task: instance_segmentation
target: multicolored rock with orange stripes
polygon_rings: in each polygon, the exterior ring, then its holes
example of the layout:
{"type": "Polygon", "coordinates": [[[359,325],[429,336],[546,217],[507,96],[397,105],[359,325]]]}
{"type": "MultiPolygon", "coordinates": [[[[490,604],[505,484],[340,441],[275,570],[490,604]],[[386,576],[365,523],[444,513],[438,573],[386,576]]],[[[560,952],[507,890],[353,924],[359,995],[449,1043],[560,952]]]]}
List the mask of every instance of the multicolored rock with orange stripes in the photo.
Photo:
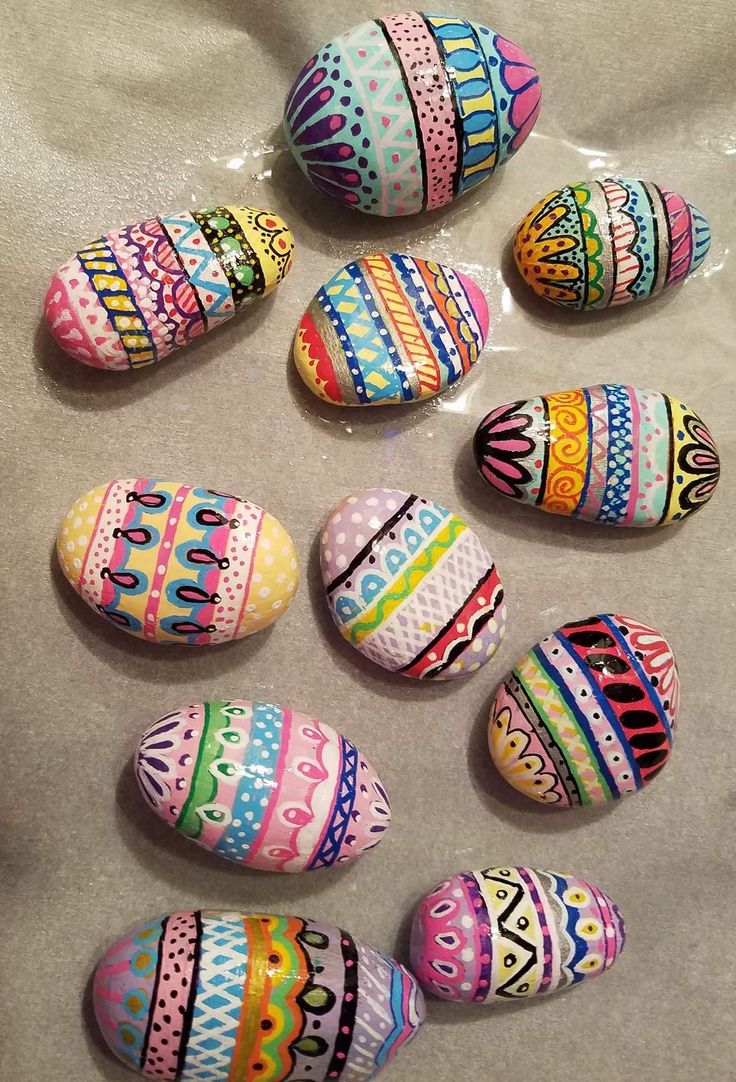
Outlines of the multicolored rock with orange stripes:
{"type": "Polygon", "coordinates": [[[362,1082],[374,1077],[417,1032],[425,1016],[423,993],[404,966],[338,928],[303,918],[222,911],[187,910],[140,923],[108,950],[96,968],[93,986],[94,1009],[99,1027],[111,1051],[126,1065],[150,1078],[183,1082],[250,1082],[257,1079],[362,1082]]]}
{"type": "Polygon", "coordinates": [[[217,644],[246,636],[270,625],[289,607],[298,586],[298,562],[293,542],[283,526],[268,512],[254,504],[219,491],[148,478],[130,478],[98,486],[76,500],[60,524],[57,535],[57,555],[64,575],[81,598],[106,620],[130,634],[150,642],[196,646],[217,644]]]}
{"type": "Polygon", "coordinates": [[[711,232],[707,219],[680,194],[646,181],[611,178],[601,181],[587,181],[568,185],[547,195],[533,207],[518,227],[514,243],[514,257],[521,275],[534,292],[553,303],[571,309],[598,309],[650,298],[681,282],[702,264],[710,248],[711,232]]]}
{"type": "Polygon", "coordinates": [[[299,372],[308,389],[329,403],[352,406],[398,404],[430,398],[462,378],[476,362],[485,343],[489,325],[488,305],[480,287],[466,275],[441,264],[400,254],[375,254],[350,262],[321,287],[303,316],[294,339],[294,359],[299,372]]]}
{"type": "Polygon", "coordinates": [[[489,728],[490,752],[497,769],[510,785],[532,799],[558,808],[604,803],[634,792],[649,784],[664,768],[670,756],[680,701],[680,682],[672,647],[660,632],[632,617],[603,614],[566,624],[531,648],[499,687],[491,709],[489,728]]]}
{"type": "Polygon", "coordinates": [[[392,819],[388,796],[374,769],[352,742],[323,722],[275,704],[245,700],[224,700],[194,704],[163,716],[142,735],[135,757],[135,771],[141,793],[152,810],[176,830],[217,855],[241,865],[271,871],[292,873],[323,868],[355,859],[381,841],[392,819]]]}
{"type": "Polygon", "coordinates": [[[45,315],[50,330],[60,347],[76,360],[92,367],[118,371],[150,365],[221,324],[256,296],[269,294],[290,270],[294,246],[293,235],[283,219],[273,213],[244,206],[221,206],[158,216],[109,233],[80,249],[52,278],[45,301],[45,315]]]}
{"type": "Polygon", "coordinates": [[[425,991],[449,1001],[492,1005],[556,993],[609,970],[624,948],[626,936],[623,918],[616,904],[596,885],[566,874],[508,865],[458,873],[438,885],[417,907],[411,931],[411,967],[425,991]]]}

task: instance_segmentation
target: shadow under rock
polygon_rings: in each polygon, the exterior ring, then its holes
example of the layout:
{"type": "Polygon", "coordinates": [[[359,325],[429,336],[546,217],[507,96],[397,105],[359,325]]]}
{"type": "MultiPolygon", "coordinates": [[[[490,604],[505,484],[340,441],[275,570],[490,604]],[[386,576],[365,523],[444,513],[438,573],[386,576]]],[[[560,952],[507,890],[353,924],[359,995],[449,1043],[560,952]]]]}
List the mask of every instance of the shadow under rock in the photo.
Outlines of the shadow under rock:
{"type": "Polygon", "coordinates": [[[136,370],[110,371],[89,367],[69,356],[57,345],[42,315],[34,339],[34,355],[39,381],[55,399],[80,411],[94,411],[124,407],[176,380],[184,379],[194,367],[213,362],[221,352],[232,349],[242,339],[245,343],[270,316],[279,289],[266,298],[256,298],[229,321],[199,337],[191,343],[154,364],[136,370]]]}
{"type": "MultiPolygon", "coordinates": [[[[544,326],[553,333],[576,337],[591,337],[624,330],[651,316],[650,306],[655,303],[659,309],[672,303],[678,291],[676,287],[649,299],[597,310],[583,311],[565,308],[544,299],[534,292],[524,281],[516,265],[513,254],[513,242],[516,231],[516,226],[504,240],[501,268],[504,284],[509,288],[513,301],[536,323],[544,326]]],[[[642,382],[646,387],[652,382],[647,376],[642,382]]],[[[564,388],[553,387],[548,390],[559,390],[564,388]]]]}
{"type": "MultiPolygon", "coordinates": [[[[598,552],[603,559],[615,552],[628,554],[648,551],[657,547],[668,538],[673,538],[686,523],[642,528],[607,525],[584,521],[578,518],[556,515],[497,493],[482,477],[475,462],[472,439],[462,445],[455,463],[455,481],[464,505],[470,505],[478,517],[500,532],[513,538],[532,539],[547,547],[566,547],[588,552],[598,552]]],[[[477,418],[478,424],[490,409],[498,403],[485,402],[484,413],[477,418]]]]}
{"type": "Polygon", "coordinates": [[[93,991],[94,979],[94,968],[99,960],[96,956],[90,968],[90,974],[86,982],[81,999],[81,1017],[84,1033],[84,1038],[95,1066],[102,1077],[111,1082],[121,1082],[132,1077],[129,1069],[117,1060],[108,1047],[101,1033],[95,1016],[93,991]]]}
{"type": "Polygon", "coordinates": [[[52,584],[60,613],[75,635],[92,653],[129,674],[134,667],[136,677],[157,685],[172,680],[172,668],[181,665],[181,677],[187,681],[195,680],[206,676],[214,681],[221,675],[245,664],[268,640],[273,630],[274,624],[245,639],[203,647],[191,647],[175,644],[171,646],[143,641],[118,628],[112,623],[92,610],[73,589],[66,579],[59,564],[54,545],[51,550],[50,567],[52,584]],[[167,667],[166,675],[161,672],[160,664],[167,667]]]}
{"type": "Polygon", "coordinates": [[[526,833],[533,834],[553,834],[589,828],[591,824],[610,814],[614,809],[614,803],[584,808],[556,808],[545,805],[526,797],[506,782],[496,769],[490,755],[487,736],[491,698],[482,707],[473,725],[468,744],[467,755],[468,771],[474,788],[481,797],[489,812],[526,833]]]}
{"type": "Polygon", "coordinates": [[[453,692],[454,680],[442,681],[411,679],[386,670],[363,656],[341,636],[333,621],[328,609],[320,566],[320,536],[316,536],[310,550],[307,567],[307,585],[315,617],[327,645],[340,669],[380,696],[391,700],[408,699],[432,703],[433,698],[443,698],[453,692]]]}
{"type": "Polygon", "coordinates": [[[265,871],[240,865],[215,854],[180,834],[156,815],[139,790],[134,773],[134,755],[125,765],[116,786],[116,816],[122,840],[131,851],[135,860],[158,880],[162,879],[176,887],[186,882],[188,894],[194,899],[211,896],[215,885],[224,904],[234,897],[236,906],[267,912],[274,908],[273,899],[278,896],[277,910],[293,903],[299,913],[302,898],[313,896],[344,880],[353,870],[350,862],[334,867],[297,874],[265,871]]]}
{"type": "Polygon", "coordinates": [[[408,216],[386,217],[364,213],[342,205],[316,189],[299,168],[288,149],[277,156],[272,169],[272,184],[279,197],[281,211],[286,219],[310,230],[310,245],[344,263],[336,252],[344,252],[344,245],[354,245],[353,257],[383,251],[420,255],[419,249],[425,246],[426,258],[431,257],[431,243],[439,234],[455,227],[499,188],[503,181],[503,169],[484,183],[479,190],[483,195],[472,193],[436,210],[408,216]]]}

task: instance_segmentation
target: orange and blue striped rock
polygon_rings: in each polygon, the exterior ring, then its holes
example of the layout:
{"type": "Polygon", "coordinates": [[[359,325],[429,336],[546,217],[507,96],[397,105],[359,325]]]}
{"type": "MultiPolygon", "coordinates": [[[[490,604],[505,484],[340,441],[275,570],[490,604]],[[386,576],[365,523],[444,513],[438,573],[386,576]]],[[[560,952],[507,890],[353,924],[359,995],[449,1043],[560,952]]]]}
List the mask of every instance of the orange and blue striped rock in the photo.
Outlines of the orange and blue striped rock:
{"type": "Polygon", "coordinates": [[[481,289],[468,276],[441,264],[400,254],[375,254],[350,262],[321,287],[301,319],[294,342],[294,360],[306,387],[325,401],[341,405],[362,406],[398,404],[430,398],[463,378],[477,361],[487,337],[489,321],[487,302],[481,289]]]}
{"type": "Polygon", "coordinates": [[[562,307],[580,310],[599,309],[657,296],[665,289],[679,284],[702,264],[710,248],[711,230],[704,215],[678,193],[646,181],[611,178],[601,181],[588,181],[572,184],[548,194],[534,206],[518,227],[514,242],[514,256],[519,272],[536,294],[562,307]]]}
{"type": "Polygon", "coordinates": [[[369,21],[343,33],[317,51],[299,73],[287,97],[284,116],[285,134],[299,167],[318,190],[350,208],[381,216],[406,215],[442,207],[488,178],[519,149],[532,130],[540,110],[541,91],[538,73],[528,56],[516,44],[486,27],[457,17],[409,12],[369,21]]]}
{"type": "Polygon", "coordinates": [[[689,406],[661,392],[614,384],[558,392],[499,406],[486,416],[475,433],[474,452],[480,473],[494,489],[506,496],[555,514],[570,516],[605,525],[644,527],[677,523],[700,509],[711,498],[720,477],[720,459],[713,437],[702,419],[689,406]]]}
{"type": "Polygon", "coordinates": [[[603,614],[566,624],[534,646],[515,667],[499,687],[491,709],[488,734],[491,757],[502,776],[513,787],[535,801],[559,808],[606,803],[642,789],[660,773],[670,758],[680,699],[680,682],[672,647],[660,632],[629,616],[603,614]]]}
{"type": "Polygon", "coordinates": [[[193,704],[163,716],[141,736],[135,758],[135,771],[142,796],[154,812],[177,831],[213,853],[242,866],[287,873],[323,868],[355,859],[381,841],[392,819],[386,791],[371,765],[351,742],[324,722],[275,704],[245,700],[224,700],[193,704]]]}
{"type": "Polygon", "coordinates": [[[241,206],[222,206],[165,215],[110,232],[78,251],[52,278],[45,301],[45,317],[58,346],[79,362],[97,368],[119,371],[151,365],[234,316],[240,307],[257,296],[269,294],[290,270],[294,246],[292,233],[282,218],[269,212],[241,206]]]}
{"type": "Polygon", "coordinates": [[[108,950],[95,969],[92,1000],[99,1029],[110,1050],[127,1066],[150,1078],[172,1082],[245,1082],[256,1079],[360,1082],[374,1077],[415,1036],[425,1017],[424,997],[413,976],[396,961],[339,928],[306,918],[217,910],[184,910],[137,924],[108,950]]]}
{"type": "Polygon", "coordinates": [[[440,883],[418,906],[413,921],[410,946],[412,970],[426,992],[459,1003],[495,1005],[558,992],[608,971],[624,948],[626,936],[623,918],[616,904],[595,885],[571,875],[523,867],[503,866],[461,872],[440,883]]]}

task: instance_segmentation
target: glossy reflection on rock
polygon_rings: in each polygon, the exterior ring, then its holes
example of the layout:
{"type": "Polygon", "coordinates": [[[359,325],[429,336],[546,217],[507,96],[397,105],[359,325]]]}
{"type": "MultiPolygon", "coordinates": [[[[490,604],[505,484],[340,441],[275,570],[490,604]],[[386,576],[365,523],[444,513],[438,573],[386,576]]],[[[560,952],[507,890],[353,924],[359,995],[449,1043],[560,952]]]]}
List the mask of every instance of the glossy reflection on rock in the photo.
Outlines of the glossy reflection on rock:
{"type": "Polygon", "coordinates": [[[135,772],[143,798],[157,814],[180,833],[222,857],[245,866],[281,872],[312,870],[350,861],[380,843],[391,821],[389,798],[374,769],[351,742],[323,722],[275,704],[245,700],[225,700],[195,704],[162,717],[141,738],[135,758],[135,772]]]}
{"type": "Polygon", "coordinates": [[[491,757],[507,783],[533,800],[558,808],[602,803],[633,793],[650,783],[665,767],[671,752],[680,699],[680,681],[672,648],[660,632],[631,617],[603,614],[566,624],[536,644],[519,662],[498,689],[491,709],[488,734],[491,757]]]}
{"type": "Polygon", "coordinates": [[[442,207],[488,178],[520,148],[534,126],[540,109],[541,91],[538,73],[527,55],[516,44],[484,26],[453,16],[407,12],[369,21],[343,33],[317,51],[299,73],[287,97],[284,118],[286,136],[297,163],[315,187],[344,205],[368,213],[386,216],[413,214],[442,207]]]}
{"type": "Polygon", "coordinates": [[[684,403],[663,393],[613,383],[544,395],[499,406],[486,415],[475,433],[474,454],[482,476],[499,493],[546,511],[607,525],[643,527],[677,523],[699,510],[711,498],[720,477],[720,459],[712,434],[697,413],[684,403]]]}
{"type": "Polygon", "coordinates": [[[482,290],[469,278],[453,268],[405,255],[379,253],[349,263],[323,285],[301,318],[294,344],[294,360],[306,387],[325,401],[350,406],[396,404],[430,398],[461,379],[477,361],[488,334],[488,306],[482,290]]]}
{"type": "Polygon", "coordinates": [[[459,873],[438,885],[420,904],[415,914],[411,935],[411,966],[425,992],[461,1003],[495,1004],[558,992],[609,970],[625,944],[624,921],[615,903],[596,886],[570,875],[519,867],[507,866],[459,873]]]}
{"type": "Polygon", "coordinates": [[[710,248],[711,234],[707,219],[681,195],[650,182],[609,178],[603,181],[586,181],[566,186],[547,195],[534,206],[518,227],[514,243],[514,259],[525,282],[541,297],[569,309],[600,309],[658,295],[665,289],[679,284],[703,262],[710,248]]]}
{"type": "Polygon", "coordinates": [[[248,301],[271,292],[290,270],[294,247],[293,235],[283,219],[269,211],[243,206],[221,206],[163,215],[108,233],[79,250],[53,277],[46,296],[45,315],[49,328],[60,347],[77,361],[92,367],[118,371],[149,366],[231,318],[248,301]]]}
{"type": "Polygon", "coordinates": [[[93,988],[94,1009],[100,1030],[111,1051],[129,1067],[150,1078],[194,1082],[243,1082],[260,1079],[360,1082],[375,1076],[416,1033],[424,1019],[424,998],[414,978],[396,961],[338,928],[311,919],[216,910],[184,910],[138,924],[110,948],[96,967],[93,988]]]}

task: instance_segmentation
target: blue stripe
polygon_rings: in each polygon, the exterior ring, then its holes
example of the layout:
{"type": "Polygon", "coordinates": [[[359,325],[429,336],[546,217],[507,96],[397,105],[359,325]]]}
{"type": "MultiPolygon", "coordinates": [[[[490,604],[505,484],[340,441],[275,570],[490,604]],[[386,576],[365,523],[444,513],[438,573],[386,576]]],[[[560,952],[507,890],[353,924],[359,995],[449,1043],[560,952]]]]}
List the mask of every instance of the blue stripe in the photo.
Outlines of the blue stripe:
{"type": "MultiPolygon", "coordinates": [[[[381,375],[390,382],[391,366],[395,370],[398,386],[373,394],[373,400],[394,397],[398,394],[405,400],[413,400],[414,396],[400,355],[394,344],[391,332],[379,314],[370,278],[364,274],[357,263],[353,262],[346,265],[345,270],[351,277],[359,291],[367,315],[373,322],[384,350],[384,359],[381,375]]],[[[377,361],[372,361],[371,367],[376,366],[377,361]]]]}
{"type": "Polygon", "coordinates": [[[616,523],[625,518],[631,486],[632,457],[633,453],[632,414],[628,390],[626,386],[615,384],[603,384],[602,389],[606,396],[608,416],[608,435],[606,488],[597,521],[616,523]],[[624,455],[629,452],[628,460],[624,455]]]}
{"type": "Polygon", "coordinates": [[[584,482],[577,506],[572,515],[578,515],[583,507],[586,500],[590,479],[593,455],[592,412],[590,396],[588,390],[584,388],[583,392],[587,410],[587,445],[588,449],[587,453],[586,474],[584,482]]]}
{"type": "Polygon", "coordinates": [[[341,762],[341,772],[331,820],[319,847],[309,864],[308,869],[332,865],[336,860],[341,848],[350,823],[352,810],[355,802],[358,756],[356,747],[344,738],[340,736],[341,762]]]}
{"type": "Polygon", "coordinates": [[[406,1021],[403,1016],[403,978],[397,964],[391,960],[385,959],[391,967],[391,978],[390,1003],[393,1023],[393,1027],[386,1037],[375,1055],[375,1061],[378,1068],[384,1067],[392,1048],[403,1029],[406,1021]]]}
{"type": "Polygon", "coordinates": [[[585,979],[585,973],[576,973],[575,968],[584,958],[589,950],[589,944],[575,932],[575,927],[580,916],[580,911],[574,907],[568,906],[563,899],[564,891],[570,887],[570,882],[566,878],[550,873],[554,878],[557,888],[557,893],[568,915],[568,922],[565,930],[572,941],[575,949],[573,958],[565,964],[564,968],[568,969],[571,975],[573,984],[585,979]]]}
{"type": "MultiPolygon", "coordinates": [[[[317,300],[334,327],[336,333],[341,340],[344,350],[352,349],[352,342],[344,325],[341,317],[331,302],[324,288],[317,293],[317,300]]],[[[361,403],[366,403],[368,399],[357,358],[348,358],[348,367],[355,386],[356,392],[361,403]]]]}
{"type": "Polygon", "coordinates": [[[260,826],[269,804],[276,794],[276,770],[283,740],[283,709],[268,703],[254,702],[248,742],[243,761],[244,770],[233,803],[233,820],[238,820],[238,825],[231,823],[222,834],[213,850],[231,860],[244,861],[260,834],[260,826]],[[263,799],[267,801],[266,805],[260,804],[263,799]],[[257,786],[257,779],[262,783],[257,786]]]}
{"type": "MultiPolygon", "coordinates": [[[[563,675],[555,670],[542,653],[538,646],[531,651],[542,667],[554,682],[566,704],[571,710],[577,723],[583,733],[613,798],[618,799],[621,794],[603,757],[603,752],[594,735],[591,728],[566,684],[563,675]]],[[[620,738],[625,751],[629,743],[623,734],[616,718],[612,714],[608,702],[602,697],[602,693],[591,678],[588,668],[572,653],[565,640],[558,632],[552,636],[562,648],[575,667],[584,677],[591,691],[593,698],[620,738]]],[[[632,770],[638,775],[636,764],[632,763],[632,770]]],[[[631,764],[630,756],[626,757],[631,764]]]]}
{"type": "MultiPolygon", "coordinates": [[[[644,687],[651,687],[651,681],[642,668],[630,645],[614,623],[607,616],[603,615],[599,618],[610,631],[616,640],[626,653],[628,661],[639,677],[644,687]]],[[[671,726],[654,687],[650,699],[665,728],[668,738],[672,740],[671,726]]]]}
{"type": "Polygon", "coordinates": [[[390,258],[401,278],[404,287],[404,291],[413,303],[414,310],[434,350],[437,361],[447,369],[449,374],[446,385],[456,381],[462,373],[462,369],[458,365],[454,365],[443,337],[443,333],[434,323],[429,312],[435,311],[443,324],[443,329],[448,339],[452,343],[452,334],[433,303],[427,301],[422,295],[411,277],[411,273],[402,255],[394,254],[390,258]]]}

